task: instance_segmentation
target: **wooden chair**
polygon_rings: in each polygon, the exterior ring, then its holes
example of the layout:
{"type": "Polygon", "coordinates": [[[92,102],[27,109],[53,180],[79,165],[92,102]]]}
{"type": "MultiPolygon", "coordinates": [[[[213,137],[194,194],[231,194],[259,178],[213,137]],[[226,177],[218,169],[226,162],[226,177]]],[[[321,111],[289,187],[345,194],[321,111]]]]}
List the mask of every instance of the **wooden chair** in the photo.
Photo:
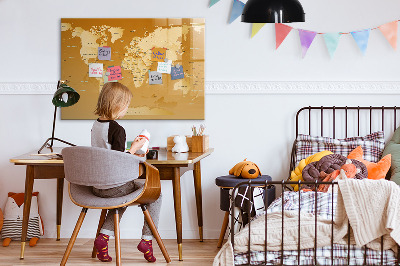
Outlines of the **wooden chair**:
{"type": "MultiPolygon", "coordinates": [[[[166,249],[145,204],[151,203],[158,199],[161,192],[161,187],[159,173],[157,169],[151,165],[143,161],[138,157],[122,152],[92,147],[77,147],[72,147],[64,148],[62,152],[64,164],[65,179],[69,181],[69,196],[73,203],[81,207],[82,210],[63,257],[60,265],[65,265],[67,261],[88,209],[102,209],[96,236],[97,237],[102,226],[105,220],[106,214],[108,209],[117,209],[114,218],[116,265],[121,265],[120,230],[118,208],[133,205],[139,205],[144,213],[145,219],[149,226],[158,244],[167,263],[171,261],[166,249]],[[91,186],[114,185],[129,181],[134,175],[144,177],[144,189],[139,189],[128,195],[116,198],[103,198],[95,196],[91,190],[91,186]],[[138,160],[141,161],[138,170],[138,160]]],[[[96,251],[93,247],[92,257],[96,257],[96,251]]]]}

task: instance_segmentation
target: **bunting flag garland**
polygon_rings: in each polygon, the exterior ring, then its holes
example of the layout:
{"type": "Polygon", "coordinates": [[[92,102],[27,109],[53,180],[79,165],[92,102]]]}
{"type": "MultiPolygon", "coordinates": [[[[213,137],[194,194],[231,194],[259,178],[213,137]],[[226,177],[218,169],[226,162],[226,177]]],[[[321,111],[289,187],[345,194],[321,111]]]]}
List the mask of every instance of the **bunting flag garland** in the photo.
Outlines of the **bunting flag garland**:
{"type": "Polygon", "coordinates": [[[366,30],[359,31],[355,31],[351,32],[352,35],[357,44],[361,51],[364,56],[367,48],[370,33],[370,29],[364,29],[366,30]]]}
{"type": "Polygon", "coordinates": [[[332,59],[335,51],[336,51],[339,41],[340,38],[342,34],[340,33],[325,33],[323,35],[328,51],[331,57],[332,59]]]}
{"type": "Polygon", "coordinates": [[[241,16],[243,10],[245,5],[244,3],[238,0],[234,0],[233,3],[232,9],[229,21],[229,23],[231,23],[235,20],[240,16],[241,16]]]}
{"type": "Polygon", "coordinates": [[[398,21],[392,21],[394,22],[387,23],[378,27],[379,29],[383,34],[395,51],[397,48],[397,37],[398,25],[398,21]]]}
{"type": "Polygon", "coordinates": [[[252,23],[252,31],[251,38],[253,38],[266,23],[252,23]]]}
{"type": "Polygon", "coordinates": [[[304,58],[307,52],[315,37],[317,33],[318,32],[309,31],[300,29],[298,30],[299,32],[300,40],[302,48],[302,58],[304,58]]]}
{"type": "Polygon", "coordinates": [[[221,0],[210,0],[209,8],[210,7],[211,7],[215,4],[221,0]]]}
{"type": "MultiPolygon", "coordinates": [[[[328,52],[331,58],[333,58],[339,43],[341,35],[346,34],[351,34],[360,50],[363,55],[365,55],[367,49],[371,30],[380,30],[395,51],[397,48],[398,20],[397,20],[375,27],[359,31],[343,32],[327,33],[317,32],[295,28],[281,23],[275,23],[276,45],[277,50],[292,30],[298,30],[299,32],[300,40],[302,48],[302,57],[304,58],[306,54],[317,34],[319,34],[323,36],[328,52]]],[[[229,24],[236,20],[243,12],[245,5],[244,0],[230,0],[233,1],[232,8],[229,18],[229,24]]],[[[252,23],[252,29],[251,38],[253,38],[263,27],[266,23],[252,23]]],[[[209,7],[211,7],[221,0],[210,0],[209,7]]]]}
{"type": "Polygon", "coordinates": [[[275,23],[276,41],[276,49],[278,49],[278,48],[290,32],[292,29],[293,28],[284,24],[279,23],[275,23]]]}

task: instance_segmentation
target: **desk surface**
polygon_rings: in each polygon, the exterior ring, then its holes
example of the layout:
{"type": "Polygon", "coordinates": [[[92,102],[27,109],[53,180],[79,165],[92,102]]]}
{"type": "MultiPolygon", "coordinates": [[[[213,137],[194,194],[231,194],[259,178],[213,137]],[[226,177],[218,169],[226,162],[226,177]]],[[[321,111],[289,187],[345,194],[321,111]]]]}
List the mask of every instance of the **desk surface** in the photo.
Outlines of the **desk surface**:
{"type": "MultiPolygon", "coordinates": [[[[166,148],[161,148],[159,151],[158,160],[146,160],[149,164],[156,165],[181,164],[192,164],[197,162],[211,154],[215,150],[212,148],[204,152],[192,153],[194,152],[182,153],[174,153],[166,150],[166,148]]],[[[43,155],[52,153],[49,149],[45,149],[42,151],[42,155],[38,155],[36,150],[30,152],[10,159],[10,162],[16,164],[50,164],[52,165],[63,164],[63,160],[56,155],[43,155]]],[[[54,153],[61,153],[62,147],[53,147],[54,153]]]]}

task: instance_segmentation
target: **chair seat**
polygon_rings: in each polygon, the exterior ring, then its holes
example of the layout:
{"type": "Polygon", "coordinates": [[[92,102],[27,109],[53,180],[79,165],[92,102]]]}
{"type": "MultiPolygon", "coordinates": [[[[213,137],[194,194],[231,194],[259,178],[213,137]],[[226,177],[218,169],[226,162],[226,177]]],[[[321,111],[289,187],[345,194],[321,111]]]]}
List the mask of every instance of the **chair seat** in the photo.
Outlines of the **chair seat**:
{"type": "MultiPolygon", "coordinates": [[[[85,206],[90,206],[90,208],[104,208],[116,206],[129,202],[135,199],[143,190],[144,186],[141,188],[125,196],[112,198],[104,198],[96,196],[92,192],[92,187],[88,186],[79,185],[70,183],[70,193],[71,197],[78,205],[85,206]]],[[[135,180],[135,182],[145,182],[145,180],[135,180]]]]}

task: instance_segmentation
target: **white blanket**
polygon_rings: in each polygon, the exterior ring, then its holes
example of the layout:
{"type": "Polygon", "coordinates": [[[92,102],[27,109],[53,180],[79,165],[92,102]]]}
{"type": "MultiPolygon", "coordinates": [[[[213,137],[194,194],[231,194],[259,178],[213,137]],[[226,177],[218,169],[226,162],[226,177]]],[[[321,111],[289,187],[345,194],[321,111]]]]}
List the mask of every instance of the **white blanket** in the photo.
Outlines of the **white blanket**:
{"type": "MultiPolygon", "coordinates": [[[[366,245],[370,248],[380,250],[380,237],[384,235],[384,249],[394,249],[396,242],[400,244],[400,188],[393,182],[385,180],[362,180],[347,179],[338,181],[339,187],[334,229],[334,243],[342,244],[346,243],[349,220],[352,228],[351,242],[361,246],[366,245]]],[[[301,249],[314,247],[315,216],[308,213],[301,213],[301,224],[298,228],[298,212],[284,211],[284,250],[297,250],[298,229],[301,235],[301,249]]],[[[281,235],[282,213],[268,214],[268,250],[281,250],[281,235]]],[[[251,223],[251,251],[263,251],[265,242],[265,216],[261,216],[251,223]]],[[[330,245],[331,233],[331,221],[317,217],[318,247],[330,245]]],[[[214,260],[214,266],[225,265],[234,265],[234,252],[229,240],[221,249],[214,260]]],[[[235,235],[235,252],[247,252],[248,238],[248,226],[235,235]]]]}

